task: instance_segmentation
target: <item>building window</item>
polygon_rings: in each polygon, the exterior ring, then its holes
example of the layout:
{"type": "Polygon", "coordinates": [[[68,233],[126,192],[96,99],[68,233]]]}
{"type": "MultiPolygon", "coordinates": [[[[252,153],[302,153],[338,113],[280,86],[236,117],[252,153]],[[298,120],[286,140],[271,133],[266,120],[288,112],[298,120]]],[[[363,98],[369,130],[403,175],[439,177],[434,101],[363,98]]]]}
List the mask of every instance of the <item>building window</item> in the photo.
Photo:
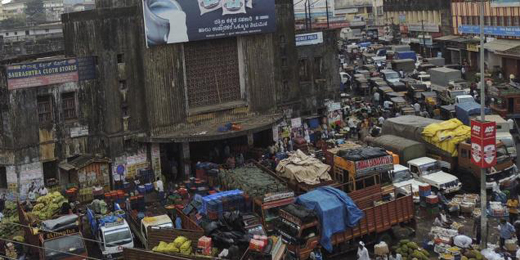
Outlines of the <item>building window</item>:
{"type": "Polygon", "coordinates": [[[491,17],[491,24],[492,26],[496,26],[497,24],[497,18],[498,17],[495,16],[491,17]]]}
{"type": "Polygon", "coordinates": [[[284,92],[288,92],[289,90],[289,85],[287,80],[284,80],[283,83],[283,90],[284,92]]]}
{"type": "Polygon", "coordinates": [[[45,32],[48,33],[49,31],[49,29],[45,29],[45,32]]]}
{"type": "Polygon", "coordinates": [[[473,25],[479,25],[480,23],[480,21],[478,20],[480,20],[478,16],[474,16],[473,19],[473,25]]]}
{"type": "Polygon", "coordinates": [[[508,16],[509,17],[505,17],[505,22],[504,26],[513,26],[512,23],[512,17],[508,16]]]}
{"type": "Polygon", "coordinates": [[[9,32],[6,32],[6,36],[9,36],[9,32]]]}
{"type": "Polygon", "coordinates": [[[63,93],[62,96],[62,101],[63,117],[65,120],[76,119],[76,108],[75,95],[74,91],[69,93],[63,93]]]}
{"type": "Polygon", "coordinates": [[[117,54],[117,60],[118,64],[120,63],[124,63],[124,54],[117,54]]]}
{"type": "Polygon", "coordinates": [[[127,84],[126,80],[120,80],[119,83],[120,90],[126,90],[127,88],[127,84]]]}
{"type": "Polygon", "coordinates": [[[497,18],[497,26],[503,26],[504,24],[504,17],[502,16],[498,17],[497,18]]]}
{"type": "Polygon", "coordinates": [[[8,187],[7,178],[6,167],[0,167],[0,189],[7,189],[8,187]]]}
{"type": "Polygon", "coordinates": [[[30,31],[28,30],[26,30],[25,33],[25,35],[30,35],[30,31]]]}
{"type": "Polygon", "coordinates": [[[308,81],[309,79],[309,67],[308,60],[306,59],[300,59],[298,63],[299,65],[299,77],[300,81],[308,81]]]}
{"type": "Polygon", "coordinates": [[[520,17],[516,16],[514,17],[513,18],[513,26],[520,26],[520,17]]]}
{"type": "Polygon", "coordinates": [[[322,57],[315,57],[314,60],[314,79],[322,79],[323,77],[323,61],[322,57]]]}
{"type": "Polygon", "coordinates": [[[468,24],[467,19],[467,17],[463,16],[461,18],[461,22],[463,25],[467,25],[468,24]]]}
{"type": "Polygon", "coordinates": [[[17,33],[15,30],[14,35],[18,35],[18,31],[17,33]]]}
{"type": "Polygon", "coordinates": [[[47,95],[48,96],[39,96],[37,99],[37,106],[39,121],[41,123],[48,123],[52,121],[52,106],[51,97],[47,95]]]}
{"type": "Polygon", "coordinates": [[[491,17],[487,16],[484,18],[485,25],[488,26],[490,25],[490,18],[491,17]]]}

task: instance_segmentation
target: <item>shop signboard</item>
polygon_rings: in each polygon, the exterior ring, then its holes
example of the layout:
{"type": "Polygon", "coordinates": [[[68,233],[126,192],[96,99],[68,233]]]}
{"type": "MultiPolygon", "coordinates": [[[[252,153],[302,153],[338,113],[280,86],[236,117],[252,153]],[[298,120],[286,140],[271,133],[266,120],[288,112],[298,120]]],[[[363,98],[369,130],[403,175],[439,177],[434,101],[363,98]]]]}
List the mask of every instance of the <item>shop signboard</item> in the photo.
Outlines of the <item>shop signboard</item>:
{"type": "Polygon", "coordinates": [[[467,44],[466,48],[468,51],[475,52],[479,52],[479,46],[476,44],[467,44]]]}
{"type": "Polygon", "coordinates": [[[423,24],[418,23],[420,24],[408,24],[408,29],[409,31],[422,32],[439,32],[439,25],[435,24],[431,24],[427,23],[423,24]]]}
{"type": "Polygon", "coordinates": [[[297,34],[296,37],[296,46],[299,46],[314,45],[323,43],[323,33],[321,32],[314,32],[316,33],[297,34]]]}
{"type": "Polygon", "coordinates": [[[482,168],[489,168],[496,165],[496,122],[484,122],[476,120],[471,120],[471,132],[472,154],[471,159],[474,164],[482,168]]]}
{"type": "Polygon", "coordinates": [[[520,6],[520,1],[516,0],[491,0],[491,7],[516,7],[520,6]]]}
{"type": "Polygon", "coordinates": [[[95,78],[95,65],[93,57],[86,57],[84,58],[74,58],[54,60],[36,62],[11,65],[7,66],[6,72],[7,72],[8,89],[11,90],[34,87],[71,82],[76,82],[80,80],[87,80],[95,78]]]}
{"type": "Polygon", "coordinates": [[[200,40],[205,40],[262,33],[270,33],[276,31],[275,16],[275,0],[143,0],[143,13],[147,46],[149,47],[167,44],[181,43],[200,40]]]}
{"type": "MultiPolygon", "coordinates": [[[[507,36],[520,37],[520,27],[516,26],[485,26],[484,29],[484,35],[503,36],[507,36]]],[[[479,34],[480,32],[480,27],[477,25],[461,25],[458,27],[458,31],[463,34],[479,34]]]]}

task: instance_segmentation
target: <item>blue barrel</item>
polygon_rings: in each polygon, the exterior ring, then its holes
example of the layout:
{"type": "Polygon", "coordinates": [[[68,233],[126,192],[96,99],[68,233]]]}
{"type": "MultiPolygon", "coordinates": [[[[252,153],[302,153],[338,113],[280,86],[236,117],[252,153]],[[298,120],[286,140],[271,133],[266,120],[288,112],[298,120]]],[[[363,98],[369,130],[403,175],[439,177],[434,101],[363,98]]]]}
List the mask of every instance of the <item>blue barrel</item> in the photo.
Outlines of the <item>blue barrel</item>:
{"type": "Polygon", "coordinates": [[[154,190],[154,187],[152,183],[146,183],[145,186],[146,192],[150,193],[151,192],[154,190]]]}
{"type": "Polygon", "coordinates": [[[146,189],[145,185],[140,185],[136,188],[138,188],[138,192],[141,194],[142,194],[146,193],[146,189]]]}

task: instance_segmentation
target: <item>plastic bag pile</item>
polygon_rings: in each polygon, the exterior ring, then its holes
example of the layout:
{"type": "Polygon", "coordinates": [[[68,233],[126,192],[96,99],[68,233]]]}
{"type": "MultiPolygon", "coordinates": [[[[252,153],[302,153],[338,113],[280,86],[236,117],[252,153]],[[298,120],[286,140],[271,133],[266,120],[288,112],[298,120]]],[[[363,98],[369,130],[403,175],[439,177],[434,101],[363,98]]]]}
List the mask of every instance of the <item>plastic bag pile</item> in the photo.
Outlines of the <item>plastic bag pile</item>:
{"type": "Polygon", "coordinates": [[[434,123],[429,125],[425,127],[422,133],[423,139],[427,142],[451,154],[452,157],[458,156],[457,145],[462,142],[470,138],[471,138],[471,128],[465,125],[457,119],[451,119],[438,123],[434,123]]]}
{"type": "Polygon", "coordinates": [[[185,237],[181,236],[178,236],[173,242],[169,243],[162,241],[160,241],[159,245],[154,247],[152,251],[161,253],[170,254],[174,254],[179,253],[183,255],[191,255],[192,253],[192,241],[185,237]]]}
{"type": "Polygon", "coordinates": [[[33,207],[31,214],[37,217],[41,220],[47,220],[53,218],[57,214],[58,214],[61,208],[64,203],[68,203],[68,200],[59,192],[54,192],[47,195],[39,197],[37,200],[37,204],[33,207]]]}

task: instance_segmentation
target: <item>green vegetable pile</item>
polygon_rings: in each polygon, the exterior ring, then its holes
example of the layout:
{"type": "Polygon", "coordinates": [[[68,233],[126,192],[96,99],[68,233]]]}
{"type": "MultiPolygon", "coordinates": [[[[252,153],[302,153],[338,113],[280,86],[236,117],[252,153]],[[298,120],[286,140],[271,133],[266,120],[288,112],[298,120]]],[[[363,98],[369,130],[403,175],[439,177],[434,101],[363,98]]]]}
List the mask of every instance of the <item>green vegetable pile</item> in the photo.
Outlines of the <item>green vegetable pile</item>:
{"type": "Polygon", "coordinates": [[[1,222],[0,225],[0,238],[9,239],[13,239],[14,236],[19,235],[22,231],[20,226],[16,225],[12,225],[12,223],[20,223],[16,203],[10,201],[6,201],[4,211],[3,210],[4,217],[1,222]]]}
{"type": "Polygon", "coordinates": [[[221,183],[229,189],[239,189],[243,191],[253,198],[262,198],[264,195],[269,193],[284,192],[288,191],[284,183],[281,182],[272,176],[265,172],[255,166],[246,166],[221,172],[220,177],[221,183]]]}
{"type": "Polygon", "coordinates": [[[44,196],[42,196],[37,199],[37,204],[33,207],[32,214],[37,217],[41,220],[46,220],[51,219],[58,214],[61,208],[64,203],[68,203],[68,200],[59,192],[54,192],[44,196]]]}
{"type": "Polygon", "coordinates": [[[475,250],[471,250],[464,254],[461,258],[461,260],[482,260],[484,259],[482,254],[479,251],[475,250]]]}
{"type": "Polygon", "coordinates": [[[404,239],[406,240],[401,240],[398,247],[393,249],[398,253],[401,254],[403,258],[403,260],[428,260],[430,255],[427,251],[419,247],[415,242],[411,242],[410,240],[404,239]]]}

